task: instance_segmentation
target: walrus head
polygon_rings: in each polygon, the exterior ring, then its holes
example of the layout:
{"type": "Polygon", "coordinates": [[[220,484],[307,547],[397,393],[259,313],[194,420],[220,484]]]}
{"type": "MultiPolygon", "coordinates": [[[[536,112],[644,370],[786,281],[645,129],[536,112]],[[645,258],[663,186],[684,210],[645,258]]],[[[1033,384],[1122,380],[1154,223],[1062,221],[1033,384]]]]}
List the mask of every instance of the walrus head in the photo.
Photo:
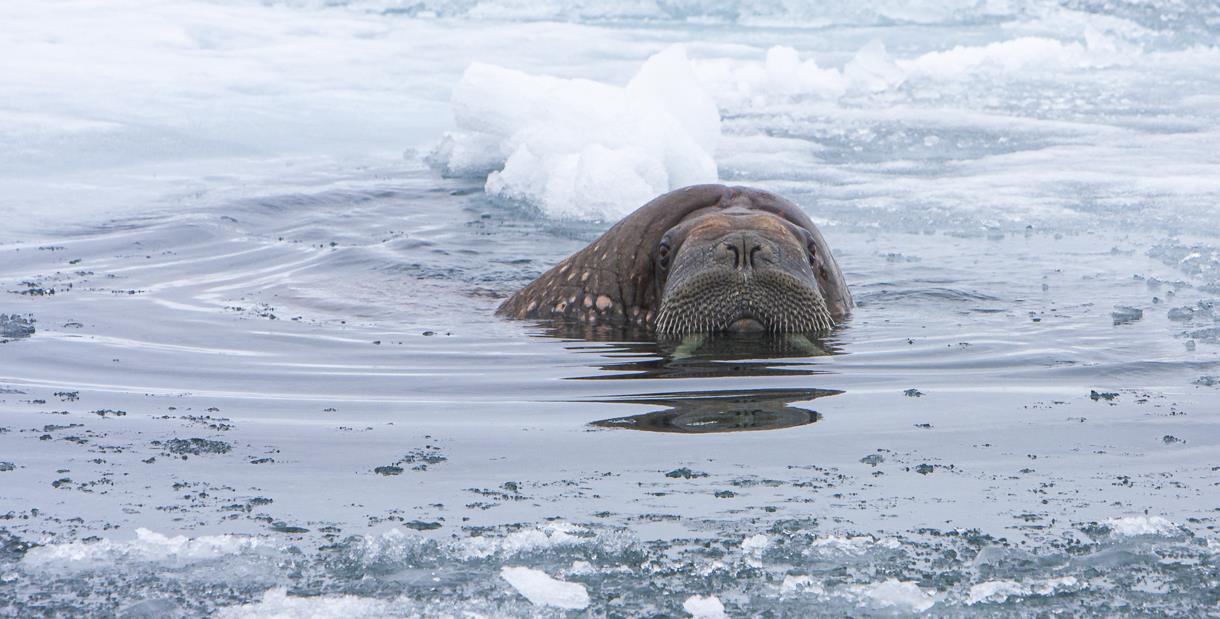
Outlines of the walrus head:
{"type": "Polygon", "coordinates": [[[740,207],[711,210],[685,219],[662,237],[655,250],[656,281],[660,288],[660,305],[655,327],[659,333],[672,334],[715,332],[808,332],[828,330],[835,322],[813,268],[819,268],[817,242],[811,232],[772,213],[740,207]]]}
{"type": "Polygon", "coordinates": [[[654,328],[658,334],[745,332],[802,333],[826,331],[848,316],[853,300],[829,248],[808,215],[793,203],[768,192],[742,187],[698,184],[662,195],[633,212],[588,246],[564,260],[502,303],[498,313],[517,318],[563,319],[586,324],[654,328]]]}

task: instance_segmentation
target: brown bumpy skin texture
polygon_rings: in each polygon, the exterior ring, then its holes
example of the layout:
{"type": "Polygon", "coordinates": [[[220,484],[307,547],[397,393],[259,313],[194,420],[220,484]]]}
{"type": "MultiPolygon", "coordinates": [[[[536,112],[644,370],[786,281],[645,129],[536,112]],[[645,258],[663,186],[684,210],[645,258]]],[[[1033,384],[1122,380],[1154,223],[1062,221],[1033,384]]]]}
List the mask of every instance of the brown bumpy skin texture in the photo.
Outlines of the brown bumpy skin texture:
{"type": "Polygon", "coordinates": [[[693,214],[738,207],[771,213],[811,232],[823,261],[818,283],[835,320],[846,316],[853,304],[842,274],[825,242],[807,215],[791,202],[768,192],[749,188],[718,185],[697,185],[676,190],[656,198],[623,219],[590,245],[567,258],[506,300],[498,309],[497,314],[518,319],[565,319],[596,323],[626,324],[650,327],[654,325],[663,283],[657,281],[653,250],[667,231],[693,214]]]}

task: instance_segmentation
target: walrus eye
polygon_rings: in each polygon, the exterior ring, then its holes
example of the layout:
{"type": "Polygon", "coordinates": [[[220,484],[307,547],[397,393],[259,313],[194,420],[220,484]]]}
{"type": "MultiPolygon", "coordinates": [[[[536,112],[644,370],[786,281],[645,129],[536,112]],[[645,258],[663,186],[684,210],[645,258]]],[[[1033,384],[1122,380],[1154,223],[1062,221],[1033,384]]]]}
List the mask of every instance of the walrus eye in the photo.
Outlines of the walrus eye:
{"type": "Polygon", "coordinates": [[[657,252],[659,266],[663,269],[667,269],[669,265],[669,261],[670,247],[668,242],[662,242],[659,246],[657,252]]]}
{"type": "Polygon", "coordinates": [[[816,245],[813,240],[809,240],[807,244],[807,248],[809,259],[811,264],[816,264],[817,252],[816,245]]]}

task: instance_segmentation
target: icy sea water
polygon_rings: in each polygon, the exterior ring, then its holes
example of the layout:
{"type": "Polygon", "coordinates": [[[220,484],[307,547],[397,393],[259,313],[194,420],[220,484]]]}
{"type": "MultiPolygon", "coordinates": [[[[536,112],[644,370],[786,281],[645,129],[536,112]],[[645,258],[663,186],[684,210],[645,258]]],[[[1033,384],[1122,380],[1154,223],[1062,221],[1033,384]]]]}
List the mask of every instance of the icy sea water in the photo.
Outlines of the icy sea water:
{"type": "MultiPolygon", "coordinates": [[[[150,107],[123,107],[130,92],[46,53],[40,73],[5,67],[3,203],[10,225],[0,237],[0,616],[166,617],[837,616],[1207,616],[1220,610],[1216,498],[1220,463],[1220,177],[1216,17],[1207,3],[1149,15],[1139,4],[990,7],[773,15],[708,9],[687,19],[666,12],[601,14],[580,3],[532,13],[513,5],[309,5],[179,4],[137,9],[82,3],[48,16],[9,7],[7,45],[35,42],[68,58],[97,33],[146,26],[106,48],[107,80],[137,83],[162,65],[120,72],[121,60],[152,48],[168,66],[211,60],[226,70],[161,78],[150,107]],[[472,60],[623,85],[655,51],[683,42],[695,72],[711,92],[722,120],[715,158],[721,179],[774,189],[809,209],[834,249],[860,304],[850,322],[823,339],[641,340],[624,333],[502,321],[491,316],[499,300],[602,232],[609,222],[503,199],[468,170],[446,179],[422,159],[451,124],[447,90],[472,60]],[[796,91],[775,44],[793,46],[839,76],[810,72],[796,91]],[[380,74],[404,77],[401,88],[362,86],[380,74]],[[84,85],[94,98],[55,95],[84,85]]],[[[578,128],[557,127],[562,148],[582,149],[578,128]]]]}

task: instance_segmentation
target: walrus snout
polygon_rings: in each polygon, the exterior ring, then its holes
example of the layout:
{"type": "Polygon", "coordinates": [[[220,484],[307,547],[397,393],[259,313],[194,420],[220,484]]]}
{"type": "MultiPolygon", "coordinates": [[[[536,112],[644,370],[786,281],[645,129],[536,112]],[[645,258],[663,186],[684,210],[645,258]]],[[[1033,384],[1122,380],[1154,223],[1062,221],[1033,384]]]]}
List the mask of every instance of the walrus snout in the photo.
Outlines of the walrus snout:
{"type": "Polygon", "coordinates": [[[682,264],[663,292],[657,326],[659,332],[672,334],[701,332],[705,333],[810,332],[827,330],[835,324],[812,275],[795,273],[783,268],[770,268],[734,270],[722,265],[702,265],[694,262],[682,264]]]}
{"type": "Polygon", "coordinates": [[[714,254],[714,261],[718,264],[739,271],[753,270],[765,267],[775,262],[775,258],[778,253],[778,248],[775,243],[760,235],[753,233],[738,233],[728,235],[717,243],[714,254]]]}
{"type": "Polygon", "coordinates": [[[656,327],[662,333],[707,333],[810,332],[828,330],[834,323],[813,268],[816,256],[807,250],[805,237],[800,231],[773,214],[752,212],[711,213],[697,220],[685,234],[674,237],[676,247],[670,250],[656,327]]]}

